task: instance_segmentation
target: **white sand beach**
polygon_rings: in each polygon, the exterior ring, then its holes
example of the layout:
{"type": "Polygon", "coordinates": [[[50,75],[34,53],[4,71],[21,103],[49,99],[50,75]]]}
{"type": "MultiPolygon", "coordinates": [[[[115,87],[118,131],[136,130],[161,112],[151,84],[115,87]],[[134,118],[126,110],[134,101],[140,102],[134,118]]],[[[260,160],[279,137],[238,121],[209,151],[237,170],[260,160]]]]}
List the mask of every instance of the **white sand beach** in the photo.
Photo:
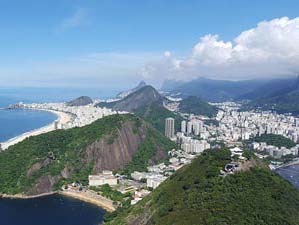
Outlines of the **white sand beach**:
{"type": "Polygon", "coordinates": [[[46,111],[56,114],[58,118],[56,120],[49,124],[43,127],[27,132],[13,138],[12,138],[5,142],[1,143],[1,148],[2,150],[6,150],[7,148],[20,142],[31,136],[36,136],[45,133],[55,130],[55,121],[57,121],[61,124],[63,125],[66,124],[73,119],[73,116],[70,114],[64,112],[51,110],[43,110],[46,111]]]}
{"type": "Polygon", "coordinates": [[[104,209],[109,212],[112,212],[116,210],[116,208],[113,204],[113,201],[109,199],[97,194],[92,191],[78,191],[66,190],[64,191],[60,191],[59,194],[69,197],[78,199],[98,206],[104,209]]]}

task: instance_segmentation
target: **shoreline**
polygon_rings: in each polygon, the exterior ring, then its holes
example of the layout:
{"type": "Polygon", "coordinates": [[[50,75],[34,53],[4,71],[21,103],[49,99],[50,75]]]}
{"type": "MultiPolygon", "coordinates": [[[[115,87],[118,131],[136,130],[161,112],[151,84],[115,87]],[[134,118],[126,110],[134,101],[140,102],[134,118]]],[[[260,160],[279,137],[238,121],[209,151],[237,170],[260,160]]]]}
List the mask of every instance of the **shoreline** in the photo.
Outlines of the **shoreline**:
{"type": "Polygon", "coordinates": [[[299,161],[295,162],[294,162],[283,165],[275,168],[274,170],[281,169],[283,169],[287,167],[299,165],[299,161]]]}
{"type": "Polygon", "coordinates": [[[88,196],[89,194],[82,192],[83,193],[71,191],[59,191],[58,194],[68,197],[80,200],[97,206],[109,212],[112,212],[116,210],[116,209],[113,205],[113,201],[102,196],[98,195],[97,196],[96,198],[91,197],[93,196],[88,196]]]}
{"type": "Polygon", "coordinates": [[[295,165],[299,165],[299,158],[298,158],[294,161],[290,161],[292,162],[285,163],[281,165],[273,167],[272,168],[269,166],[271,170],[275,171],[275,170],[291,166],[295,165]]]}
{"type": "Polygon", "coordinates": [[[23,200],[29,199],[33,199],[42,197],[47,196],[53,195],[59,193],[57,192],[48,192],[50,193],[45,193],[37,195],[33,195],[29,196],[31,195],[18,194],[14,195],[4,194],[0,194],[1,198],[12,199],[25,199],[23,200]]]}
{"type": "Polygon", "coordinates": [[[6,141],[1,143],[1,150],[3,151],[7,150],[10,146],[14,145],[24,140],[29,137],[34,136],[35,136],[53,131],[54,129],[55,131],[55,122],[57,121],[62,124],[65,124],[72,120],[73,117],[74,116],[68,113],[54,110],[42,109],[30,109],[28,110],[33,110],[44,111],[52,113],[56,115],[58,117],[54,121],[42,127],[23,133],[6,141]]]}
{"type": "Polygon", "coordinates": [[[0,198],[7,199],[25,200],[39,198],[47,196],[49,196],[57,194],[62,196],[71,198],[79,200],[84,202],[89,203],[105,210],[108,212],[112,212],[116,210],[116,209],[113,205],[113,201],[102,196],[98,195],[97,194],[97,198],[93,198],[92,196],[88,196],[88,194],[81,193],[72,191],[56,191],[54,192],[50,192],[37,195],[32,195],[30,196],[22,194],[11,195],[7,194],[0,194],[0,198]]]}

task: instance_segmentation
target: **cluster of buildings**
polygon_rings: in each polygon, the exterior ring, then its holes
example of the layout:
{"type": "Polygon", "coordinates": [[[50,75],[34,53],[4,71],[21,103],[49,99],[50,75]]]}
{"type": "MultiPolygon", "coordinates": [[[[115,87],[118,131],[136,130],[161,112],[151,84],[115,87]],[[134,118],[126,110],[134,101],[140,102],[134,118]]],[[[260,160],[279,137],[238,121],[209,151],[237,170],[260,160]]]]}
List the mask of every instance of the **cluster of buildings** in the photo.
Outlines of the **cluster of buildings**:
{"type": "Polygon", "coordinates": [[[252,144],[252,148],[256,151],[261,153],[265,153],[270,156],[277,159],[282,158],[280,157],[289,155],[298,156],[298,153],[299,145],[297,145],[291,148],[283,147],[278,148],[278,147],[270,145],[266,145],[268,144],[264,142],[253,142],[252,144]]]}
{"type": "Polygon", "coordinates": [[[187,121],[185,120],[181,122],[181,132],[184,134],[189,135],[193,134],[197,136],[199,136],[204,130],[204,123],[203,121],[198,119],[192,118],[191,120],[187,121]]]}
{"type": "Polygon", "coordinates": [[[299,119],[293,116],[273,113],[274,112],[257,112],[253,111],[239,112],[237,104],[229,103],[222,103],[217,105],[220,109],[216,117],[216,120],[219,121],[219,127],[215,128],[217,135],[217,139],[222,141],[229,142],[241,140],[248,140],[252,137],[259,136],[263,134],[275,134],[284,136],[294,141],[294,142],[298,142],[299,138],[299,119]]]}
{"type": "Polygon", "coordinates": [[[177,133],[177,142],[181,149],[187,153],[194,154],[199,154],[203,152],[204,150],[209,149],[210,149],[210,144],[205,140],[198,140],[193,138],[189,136],[185,136],[185,134],[183,133],[177,133]]]}
{"type": "Polygon", "coordinates": [[[63,123],[63,124],[59,121],[55,121],[55,129],[66,129],[74,127],[81,127],[90,124],[95,121],[105,116],[112,115],[117,113],[122,114],[128,112],[117,112],[107,108],[100,108],[95,106],[95,104],[91,104],[83,106],[69,106],[65,103],[36,103],[28,104],[20,103],[14,106],[20,108],[24,109],[43,110],[50,110],[67,113],[71,116],[71,118],[67,123],[63,123]]]}
{"type": "Polygon", "coordinates": [[[175,122],[174,118],[166,118],[165,123],[165,136],[172,140],[177,142],[178,146],[184,151],[187,153],[194,154],[199,154],[203,152],[205,150],[210,148],[210,144],[205,140],[209,135],[209,134],[204,126],[204,122],[203,121],[192,116],[189,121],[183,120],[181,123],[181,132],[177,132],[175,135],[175,122]]]}

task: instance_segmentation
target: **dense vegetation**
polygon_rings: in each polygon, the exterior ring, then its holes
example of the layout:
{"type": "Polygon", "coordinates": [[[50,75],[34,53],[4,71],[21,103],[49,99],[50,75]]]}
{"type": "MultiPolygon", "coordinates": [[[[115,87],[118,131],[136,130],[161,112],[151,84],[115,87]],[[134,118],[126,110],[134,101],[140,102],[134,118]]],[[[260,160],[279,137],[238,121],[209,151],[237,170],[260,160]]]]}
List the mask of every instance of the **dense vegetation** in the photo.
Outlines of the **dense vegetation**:
{"type": "Polygon", "coordinates": [[[84,147],[93,142],[112,132],[120,126],[125,121],[132,118],[126,116],[122,116],[110,116],[104,118],[84,127],[65,130],[59,130],[28,138],[22,142],[10,147],[9,149],[4,152],[0,153],[0,192],[15,194],[29,191],[29,190],[38,178],[48,174],[53,176],[57,175],[67,166],[75,168],[73,179],[85,182],[92,169],[92,165],[85,164],[82,158],[84,151],[84,147]],[[50,161],[49,165],[42,168],[34,173],[30,176],[27,175],[27,171],[31,168],[33,164],[43,162],[48,159],[50,161]]]}
{"type": "Polygon", "coordinates": [[[196,115],[201,115],[205,116],[212,117],[216,116],[217,112],[217,108],[204,101],[198,97],[193,96],[189,96],[181,101],[179,107],[180,112],[185,113],[192,113],[196,115]]]}
{"type": "Polygon", "coordinates": [[[148,196],[134,206],[121,210],[115,215],[105,217],[108,219],[107,224],[161,224],[165,225],[176,224],[180,225],[191,224],[284,224],[298,224],[299,218],[299,194],[292,185],[262,165],[256,167],[249,170],[224,177],[219,177],[219,171],[226,163],[230,161],[230,154],[228,150],[214,150],[205,153],[193,161],[190,165],[183,168],[176,173],[148,196]]]}
{"type": "MultiPolygon", "coordinates": [[[[140,126],[141,120],[135,116],[127,114],[128,115],[115,115],[105,117],[89,125],[83,127],[66,130],[59,130],[33,137],[28,138],[22,142],[10,147],[7,151],[0,153],[0,193],[14,194],[19,193],[27,193],[31,191],[33,187],[42,176],[49,175],[60,180],[56,184],[56,188],[60,188],[62,184],[77,181],[87,185],[88,175],[92,173],[94,162],[86,163],[85,156],[85,148],[90,144],[108,135],[112,136],[112,139],[107,140],[113,142],[113,138],[117,129],[121,128],[122,124],[128,121],[133,121],[136,126],[136,132],[138,132],[138,126],[140,126]],[[70,170],[71,176],[67,179],[62,179],[61,173],[66,167],[70,170]]],[[[154,146],[159,146],[161,141],[161,149],[167,151],[166,147],[171,146],[172,143],[157,131],[147,125],[151,131],[149,140],[145,136],[144,143],[140,143],[140,147],[135,154],[133,161],[129,166],[133,168],[139,168],[140,162],[136,158],[140,158],[149,159],[155,152],[154,146]]],[[[143,161],[140,167],[144,168],[147,162],[143,161]]]]}
{"type": "Polygon", "coordinates": [[[175,119],[175,130],[179,130],[180,128],[180,124],[182,120],[182,118],[180,115],[170,111],[163,106],[163,105],[155,103],[150,104],[144,107],[141,107],[136,110],[135,109],[135,114],[141,117],[162,133],[164,133],[165,129],[165,120],[167,117],[171,117],[175,119]]]}
{"type": "Polygon", "coordinates": [[[167,151],[168,151],[175,148],[176,144],[163,136],[158,132],[154,129],[148,129],[147,132],[147,137],[145,141],[139,146],[138,151],[134,154],[132,159],[130,163],[128,164],[122,169],[119,172],[128,176],[133,172],[136,171],[141,171],[139,172],[147,171],[147,165],[160,162],[164,159],[168,158],[167,151]],[[155,150],[158,148],[164,149],[160,153],[155,150]],[[159,155],[158,159],[155,159],[155,155],[159,155]]]}
{"type": "Polygon", "coordinates": [[[131,193],[123,194],[120,192],[111,188],[108,184],[103,185],[98,187],[91,186],[93,187],[88,187],[92,190],[99,193],[100,195],[110,199],[114,201],[115,202],[120,202],[124,201],[125,198],[127,198],[131,197],[131,193]]]}
{"type": "Polygon", "coordinates": [[[173,117],[176,121],[175,128],[179,129],[182,118],[177,114],[166,109],[163,105],[163,101],[168,101],[164,97],[160,95],[160,93],[151,86],[145,86],[130,94],[124,98],[118,101],[110,102],[103,102],[98,104],[97,106],[102,107],[112,108],[113,110],[117,110],[126,111],[134,113],[142,118],[149,123],[154,127],[164,134],[165,124],[165,119],[168,117],[173,117]]]}
{"type": "Polygon", "coordinates": [[[269,145],[271,145],[281,148],[279,147],[284,147],[291,148],[295,146],[296,144],[296,143],[292,141],[292,140],[281,135],[271,134],[264,134],[260,136],[256,136],[256,137],[252,139],[252,141],[261,142],[265,142],[269,145]]]}

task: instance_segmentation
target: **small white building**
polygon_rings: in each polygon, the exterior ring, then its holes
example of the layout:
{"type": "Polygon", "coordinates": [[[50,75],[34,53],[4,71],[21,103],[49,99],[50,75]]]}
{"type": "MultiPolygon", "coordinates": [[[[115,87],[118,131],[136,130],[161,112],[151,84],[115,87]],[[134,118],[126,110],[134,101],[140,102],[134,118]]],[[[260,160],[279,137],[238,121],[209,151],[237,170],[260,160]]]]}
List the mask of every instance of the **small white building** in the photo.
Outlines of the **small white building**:
{"type": "Polygon", "coordinates": [[[146,179],[147,173],[135,171],[132,173],[131,172],[131,177],[135,180],[141,181],[139,180],[143,179],[146,179]]]}
{"type": "Polygon", "coordinates": [[[234,157],[236,155],[240,157],[241,155],[242,157],[243,151],[243,150],[238,147],[235,147],[230,149],[231,153],[231,157],[234,157]]]}
{"type": "Polygon", "coordinates": [[[168,178],[162,175],[153,175],[147,178],[147,187],[150,187],[154,189],[158,187],[161,183],[167,179],[168,178]]]}
{"type": "Polygon", "coordinates": [[[89,186],[100,186],[106,184],[110,185],[111,186],[117,185],[118,181],[118,180],[112,173],[112,171],[103,170],[102,174],[96,175],[89,175],[89,186]]]}

